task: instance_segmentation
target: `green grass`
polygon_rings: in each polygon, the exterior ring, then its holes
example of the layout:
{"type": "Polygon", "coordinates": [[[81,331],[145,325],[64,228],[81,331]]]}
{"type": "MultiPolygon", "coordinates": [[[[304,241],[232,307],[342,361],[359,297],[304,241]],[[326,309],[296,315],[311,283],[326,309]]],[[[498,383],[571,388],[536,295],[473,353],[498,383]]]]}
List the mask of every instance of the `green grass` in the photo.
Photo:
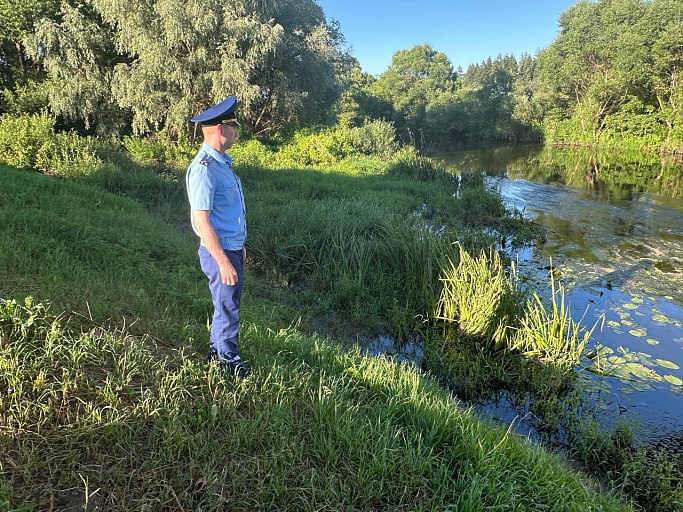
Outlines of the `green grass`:
{"type": "Polygon", "coordinates": [[[378,358],[370,358],[314,337],[304,336],[294,328],[272,331],[263,323],[245,323],[243,349],[255,372],[251,378],[238,381],[224,377],[217,368],[198,361],[188,349],[159,349],[150,339],[98,328],[76,333],[37,304],[8,302],[0,305],[2,416],[0,474],[15,504],[84,503],[86,496],[103,510],[358,510],[628,510],[625,506],[597,493],[589,482],[570,471],[558,458],[502,429],[486,426],[413,367],[378,358]]]}
{"type": "Polygon", "coordinates": [[[0,297],[19,298],[30,294],[40,301],[54,301],[59,310],[77,314],[87,323],[91,319],[98,326],[110,321],[118,325],[124,318],[127,323],[138,322],[138,332],[149,332],[172,343],[197,333],[178,332],[178,325],[188,325],[204,313],[208,304],[202,280],[203,276],[194,261],[196,249],[187,237],[149,214],[137,201],[118,197],[87,184],[64,181],[31,172],[23,172],[4,166],[0,170],[0,222],[3,226],[3,235],[0,239],[0,268],[5,269],[0,284],[0,297]]]}
{"type": "MultiPolygon", "coordinates": [[[[494,510],[498,509],[627,510],[625,506],[598,493],[593,484],[568,469],[560,459],[502,429],[486,426],[416,368],[362,355],[358,348],[343,348],[328,339],[303,332],[297,325],[298,311],[286,308],[271,281],[251,272],[247,278],[243,310],[242,347],[254,376],[235,382],[204,362],[210,302],[196,259],[196,239],[170,226],[134,199],[114,196],[91,183],[66,181],[6,167],[0,170],[0,216],[5,228],[0,239],[0,296],[11,300],[0,305],[0,483],[6,510],[30,503],[45,508],[85,503],[85,497],[105,510],[372,510],[494,510]],[[51,301],[47,311],[38,301],[51,301]]],[[[328,200],[301,213],[304,199],[283,218],[299,215],[299,237],[313,236],[314,243],[294,244],[297,224],[281,223],[287,237],[274,248],[291,248],[287,261],[320,264],[320,251],[346,255],[346,261],[335,262],[353,278],[367,275],[370,261],[415,271],[417,259],[436,251],[427,225],[418,238],[386,221],[389,202],[370,200],[374,188],[394,201],[414,185],[389,181],[385,191],[374,177],[358,178],[364,187],[346,190],[351,179],[338,174],[300,171],[300,189],[290,182],[290,201],[312,193],[328,200]],[[355,225],[355,240],[364,238],[364,247],[351,250],[340,230],[324,230],[324,211],[355,225]],[[392,250],[388,238],[374,248],[371,244],[399,232],[407,238],[402,250],[392,250]],[[338,233],[328,248],[314,240],[338,233]],[[308,186],[316,179],[324,184],[312,192],[308,186]],[[375,210],[375,216],[358,215],[375,210]]],[[[295,171],[258,171],[247,178],[274,200],[280,187],[296,177],[295,171]]],[[[251,189],[251,210],[258,219],[258,190],[251,189]]],[[[267,250],[250,264],[267,265],[267,250]]],[[[257,235],[249,251],[258,253],[257,235]]]]}

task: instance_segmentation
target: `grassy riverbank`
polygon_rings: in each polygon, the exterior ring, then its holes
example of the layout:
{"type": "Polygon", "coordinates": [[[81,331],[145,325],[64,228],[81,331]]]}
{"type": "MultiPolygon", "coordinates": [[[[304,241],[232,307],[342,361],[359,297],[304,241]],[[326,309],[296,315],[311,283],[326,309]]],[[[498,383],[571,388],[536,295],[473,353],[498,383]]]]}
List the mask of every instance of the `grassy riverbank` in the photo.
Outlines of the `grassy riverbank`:
{"type": "MultiPolygon", "coordinates": [[[[257,244],[249,248],[254,253],[244,301],[243,348],[255,374],[243,382],[226,379],[203,362],[210,305],[194,256],[196,242],[173,212],[186,212],[181,185],[159,178],[159,193],[171,198],[170,203],[156,202],[154,207],[104,191],[96,176],[77,183],[6,167],[0,173],[0,214],[4,229],[1,241],[1,297],[19,300],[1,307],[3,413],[2,420],[2,497],[8,510],[24,503],[48,508],[89,502],[107,510],[237,510],[270,509],[333,510],[485,510],[489,509],[622,510],[627,508],[596,492],[597,487],[568,469],[560,459],[504,431],[481,424],[468,409],[460,408],[434,381],[392,361],[366,357],[297,326],[299,312],[282,305],[288,292],[277,264],[268,268],[257,244]],[[53,303],[47,313],[35,304],[21,305],[28,294],[53,303]]],[[[354,209],[366,203],[376,210],[375,223],[388,214],[371,198],[370,189],[393,204],[411,191],[430,197],[420,183],[347,176],[340,172],[244,170],[242,174],[250,192],[251,231],[257,241],[259,230],[281,221],[264,211],[259,221],[259,185],[268,191],[261,204],[276,204],[278,189],[282,207],[315,182],[325,184],[332,198],[344,193],[355,179],[368,191],[364,201],[355,196],[340,197],[337,210],[361,222],[354,209]]],[[[316,211],[302,202],[292,212],[311,213],[316,211]]],[[[120,190],[130,196],[141,195],[138,190],[120,190]]]]}

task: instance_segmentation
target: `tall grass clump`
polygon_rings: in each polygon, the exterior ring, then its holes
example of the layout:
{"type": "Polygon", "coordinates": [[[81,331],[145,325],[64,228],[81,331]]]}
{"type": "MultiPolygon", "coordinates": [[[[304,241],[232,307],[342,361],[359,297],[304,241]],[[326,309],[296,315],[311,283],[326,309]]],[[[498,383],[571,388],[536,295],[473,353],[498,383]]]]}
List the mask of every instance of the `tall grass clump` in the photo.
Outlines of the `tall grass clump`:
{"type": "Polygon", "coordinates": [[[463,335],[480,339],[488,349],[495,351],[505,348],[509,329],[515,325],[520,312],[520,304],[524,303],[525,295],[513,271],[511,278],[507,276],[502,260],[496,251],[482,252],[478,258],[474,258],[464,249],[460,248],[458,262],[454,263],[450,258],[441,273],[442,289],[435,316],[439,320],[455,324],[459,332],[463,335]]]}
{"type": "Polygon", "coordinates": [[[515,335],[510,338],[510,347],[514,350],[521,351],[525,356],[537,358],[541,361],[572,368],[578,363],[585,346],[597,325],[599,320],[589,330],[585,329],[581,322],[583,318],[577,322],[572,318],[569,306],[565,304],[565,295],[564,288],[561,283],[555,284],[555,280],[551,272],[551,298],[550,311],[547,310],[539,296],[534,293],[533,300],[527,302],[526,311],[521,320],[521,324],[515,335]]]}

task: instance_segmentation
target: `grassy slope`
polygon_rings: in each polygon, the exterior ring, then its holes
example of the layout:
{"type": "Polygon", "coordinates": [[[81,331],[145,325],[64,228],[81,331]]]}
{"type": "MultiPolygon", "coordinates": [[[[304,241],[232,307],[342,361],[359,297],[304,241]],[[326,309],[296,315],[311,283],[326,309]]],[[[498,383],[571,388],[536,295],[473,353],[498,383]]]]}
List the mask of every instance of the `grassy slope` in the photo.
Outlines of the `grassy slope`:
{"type": "Polygon", "coordinates": [[[243,349],[255,375],[237,383],[203,363],[209,302],[195,255],[195,241],[152,217],[137,203],[104,193],[95,188],[8,168],[0,168],[0,298],[20,298],[27,294],[54,302],[50,311],[7,305],[0,307],[0,511],[4,496],[17,503],[63,506],[83,502],[86,494],[104,510],[446,510],[625,510],[623,506],[590,490],[593,486],[568,470],[559,460],[531,444],[478,421],[469,410],[460,409],[438,385],[412,368],[345,350],[324,339],[306,336],[289,324],[296,316],[256,293],[267,285],[250,276],[244,301],[243,349]],[[129,331],[121,331],[122,318],[141,318],[129,331]],[[54,320],[53,315],[74,310],[86,316],[54,320]]]}

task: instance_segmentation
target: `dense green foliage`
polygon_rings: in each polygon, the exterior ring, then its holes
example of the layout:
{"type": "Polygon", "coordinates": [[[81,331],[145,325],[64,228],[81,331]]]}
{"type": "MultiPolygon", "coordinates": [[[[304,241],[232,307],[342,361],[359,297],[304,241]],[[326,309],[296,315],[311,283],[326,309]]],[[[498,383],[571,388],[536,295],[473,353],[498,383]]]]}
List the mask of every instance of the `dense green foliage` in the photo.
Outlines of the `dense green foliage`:
{"type": "MultiPolygon", "coordinates": [[[[70,121],[78,121],[104,134],[119,133],[131,128],[136,133],[163,132],[171,136],[188,133],[190,117],[231,93],[240,96],[242,117],[251,130],[257,132],[276,129],[287,123],[306,124],[326,121],[340,90],[339,76],[351,61],[343,49],[343,37],[336,26],[327,23],[321,7],[314,0],[220,2],[212,0],[142,2],[135,0],[127,2],[101,0],[82,4],[64,0],[53,10],[27,7],[22,11],[12,2],[5,2],[18,19],[4,37],[22,48],[22,62],[30,57],[41,69],[34,78],[47,81],[35,86],[46,89],[50,110],[70,121]]],[[[9,97],[28,93],[13,85],[20,85],[21,71],[13,68],[7,70],[9,97]]],[[[10,63],[9,49],[3,57],[10,63]]]]}
{"type": "Polygon", "coordinates": [[[15,1],[0,1],[0,88],[0,110],[14,114],[31,113],[47,108],[75,128],[89,128],[103,134],[150,133],[172,138],[196,135],[188,122],[190,116],[232,92],[242,100],[240,112],[250,133],[271,134],[286,128],[336,123],[353,128],[377,120],[394,123],[397,139],[420,149],[446,149],[459,145],[547,141],[591,145],[612,145],[679,151],[683,143],[683,4],[677,0],[581,0],[560,15],[558,38],[535,56],[499,56],[471,66],[465,71],[454,69],[447,56],[427,44],[396,52],[388,69],[377,77],[363,73],[349,53],[339,26],[327,21],[320,5],[313,0],[262,1],[244,0],[227,4],[211,0],[160,0],[155,2],[98,0],[91,3],[15,1]]]}

